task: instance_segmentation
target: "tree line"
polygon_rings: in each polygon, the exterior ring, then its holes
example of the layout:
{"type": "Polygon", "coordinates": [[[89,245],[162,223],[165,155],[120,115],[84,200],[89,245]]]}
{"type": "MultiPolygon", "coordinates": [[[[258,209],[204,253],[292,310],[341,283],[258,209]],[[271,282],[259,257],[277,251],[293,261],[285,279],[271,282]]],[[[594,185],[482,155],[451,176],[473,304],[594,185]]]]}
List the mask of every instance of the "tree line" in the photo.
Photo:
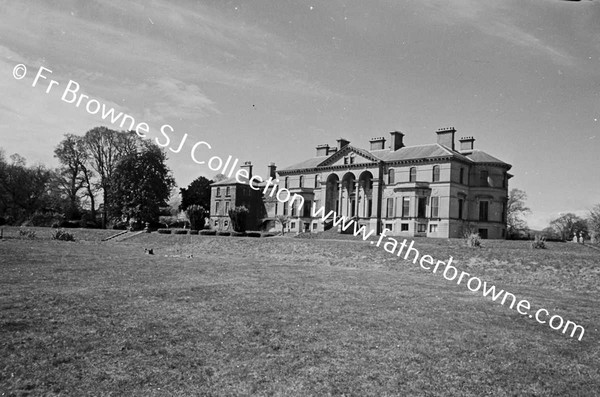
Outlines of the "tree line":
{"type": "MultiPolygon", "coordinates": [[[[548,227],[541,231],[546,238],[553,240],[570,240],[576,235],[592,241],[596,243],[600,242],[600,203],[591,209],[585,218],[579,216],[573,213],[568,213],[562,214],[557,218],[553,219],[548,227]]],[[[531,233],[524,218],[524,216],[532,211],[525,204],[527,196],[523,190],[517,189],[512,189],[509,193],[507,205],[507,229],[508,237],[513,239],[525,237],[529,238],[531,233]]]]}
{"type": "Polygon", "coordinates": [[[14,154],[8,158],[0,148],[0,222],[15,225],[29,224],[44,226],[64,223],[70,220],[81,220],[81,226],[94,226],[107,227],[108,223],[123,222],[155,222],[159,217],[161,208],[165,207],[175,183],[172,173],[166,164],[167,157],[164,151],[150,140],[141,139],[134,131],[116,131],[103,127],[97,127],[88,131],[82,136],[67,133],[54,149],[54,154],[60,165],[57,169],[51,169],[41,164],[29,166],[22,156],[14,154]]]}

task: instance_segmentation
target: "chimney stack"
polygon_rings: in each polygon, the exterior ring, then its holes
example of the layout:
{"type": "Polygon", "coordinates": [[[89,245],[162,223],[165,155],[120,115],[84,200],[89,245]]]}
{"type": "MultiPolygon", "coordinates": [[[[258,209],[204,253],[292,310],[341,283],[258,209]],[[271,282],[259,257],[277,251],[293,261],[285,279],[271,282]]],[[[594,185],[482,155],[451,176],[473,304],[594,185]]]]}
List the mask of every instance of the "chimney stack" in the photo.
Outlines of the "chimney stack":
{"type": "Polygon", "coordinates": [[[474,143],[475,139],[472,137],[462,137],[459,139],[460,145],[460,152],[472,152],[474,149],[474,143]]]}
{"type": "Polygon", "coordinates": [[[378,137],[370,139],[370,150],[372,151],[377,150],[381,150],[385,148],[385,138],[383,137],[378,137]]]}
{"type": "Polygon", "coordinates": [[[247,170],[249,177],[248,175],[248,179],[252,178],[252,169],[253,167],[251,161],[246,161],[240,168],[245,169],[247,170]]]}
{"type": "Polygon", "coordinates": [[[272,179],[276,179],[276,167],[275,163],[271,162],[268,166],[268,174],[272,179]]]}
{"type": "Polygon", "coordinates": [[[391,151],[396,151],[401,148],[405,146],[403,142],[403,139],[404,135],[402,132],[398,131],[392,131],[394,132],[390,132],[391,138],[391,143],[390,147],[391,151]]]}
{"type": "Polygon", "coordinates": [[[454,141],[454,135],[456,131],[454,127],[447,127],[438,129],[436,133],[438,137],[437,142],[439,144],[445,146],[451,150],[455,150],[454,141]]]}
{"type": "Polygon", "coordinates": [[[329,154],[329,150],[330,148],[328,144],[321,144],[316,146],[316,157],[319,157],[326,156],[329,154]]]}
{"type": "Polygon", "coordinates": [[[337,149],[339,150],[346,146],[351,142],[346,139],[341,137],[338,139],[337,140],[337,144],[338,142],[337,149]]]}

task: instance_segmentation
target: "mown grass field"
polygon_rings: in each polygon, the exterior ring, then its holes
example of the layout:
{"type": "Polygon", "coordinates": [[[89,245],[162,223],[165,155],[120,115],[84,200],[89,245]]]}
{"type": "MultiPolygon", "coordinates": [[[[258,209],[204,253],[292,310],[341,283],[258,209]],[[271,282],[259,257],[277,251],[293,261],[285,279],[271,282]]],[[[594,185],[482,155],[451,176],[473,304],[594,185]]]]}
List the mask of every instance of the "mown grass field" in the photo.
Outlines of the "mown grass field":
{"type": "Polygon", "coordinates": [[[74,243],[49,240],[51,229],[37,229],[37,239],[19,239],[17,228],[8,228],[0,245],[0,396],[172,396],[313,396],[589,396],[600,395],[600,251],[575,244],[550,243],[547,250],[530,250],[526,242],[486,241],[482,249],[467,249],[460,240],[415,240],[420,252],[445,261],[453,255],[455,266],[586,328],[581,342],[472,292],[367,243],[285,238],[252,238],[143,234],[121,242],[99,242],[113,231],[72,230],[78,240],[74,243]],[[155,255],[146,255],[143,248],[153,248],[155,255]]]}

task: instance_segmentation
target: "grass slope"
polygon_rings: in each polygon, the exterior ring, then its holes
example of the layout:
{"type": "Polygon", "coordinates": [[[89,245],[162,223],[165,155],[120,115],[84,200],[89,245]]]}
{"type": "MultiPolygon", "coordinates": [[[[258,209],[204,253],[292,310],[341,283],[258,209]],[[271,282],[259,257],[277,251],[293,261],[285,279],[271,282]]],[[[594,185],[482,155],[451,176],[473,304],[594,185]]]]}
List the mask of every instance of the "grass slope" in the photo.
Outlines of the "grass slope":
{"type": "Polygon", "coordinates": [[[273,238],[267,239],[143,234],[127,241],[99,243],[104,231],[87,231],[74,243],[51,241],[40,232],[35,240],[11,238],[0,242],[0,395],[120,395],[143,396],[231,395],[444,396],[593,396],[600,390],[599,352],[599,252],[573,244],[550,244],[548,251],[528,250],[526,242],[487,242],[483,250],[464,249],[461,241],[419,239],[416,243],[420,252],[446,261],[451,254],[460,268],[585,327],[586,335],[579,342],[453,283],[365,243],[273,238]],[[153,248],[156,255],[144,255],[144,248],[153,248]]]}

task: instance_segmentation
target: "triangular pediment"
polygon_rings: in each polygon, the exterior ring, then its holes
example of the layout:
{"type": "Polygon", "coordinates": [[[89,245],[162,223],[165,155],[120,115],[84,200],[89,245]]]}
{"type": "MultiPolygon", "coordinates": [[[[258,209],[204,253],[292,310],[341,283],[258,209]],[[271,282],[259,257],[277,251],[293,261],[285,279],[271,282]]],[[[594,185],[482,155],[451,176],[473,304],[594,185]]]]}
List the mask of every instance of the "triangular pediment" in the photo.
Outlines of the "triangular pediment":
{"type": "Polygon", "coordinates": [[[353,164],[372,164],[377,163],[379,159],[363,149],[356,148],[350,145],[347,145],[327,158],[317,165],[317,167],[343,166],[347,166],[353,164]]]}

